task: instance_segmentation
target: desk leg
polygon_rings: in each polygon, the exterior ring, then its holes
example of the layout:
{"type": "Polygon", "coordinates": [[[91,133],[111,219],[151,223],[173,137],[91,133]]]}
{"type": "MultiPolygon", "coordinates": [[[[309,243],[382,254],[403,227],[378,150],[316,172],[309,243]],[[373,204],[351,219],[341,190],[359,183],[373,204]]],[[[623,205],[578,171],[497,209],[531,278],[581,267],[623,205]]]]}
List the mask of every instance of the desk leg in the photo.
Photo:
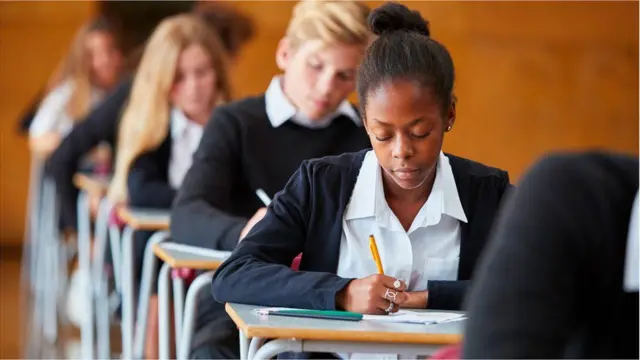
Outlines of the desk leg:
{"type": "Polygon", "coordinates": [[[207,288],[211,283],[213,272],[208,272],[197,277],[191,284],[188,289],[186,297],[183,320],[182,328],[181,332],[175,332],[179,338],[178,354],[177,359],[180,360],[188,360],[191,348],[191,343],[197,308],[197,301],[200,291],[207,288]]]}
{"type": "Polygon", "coordinates": [[[169,238],[169,232],[156,232],[149,240],[145,248],[142,272],[142,276],[140,289],[139,302],[137,309],[136,324],[134,340],[134,351],[133,349],[134,358],[141,359],[144,357],[144,344],[146,337],[148,306],[151,294],[151,288],[154,278],[156,272],[157,260],[156,256],[153,252],[154,245],[163,242],[169,238]]]}
{"type": "Polygon", "coordinates": [[[122,255],[121,248],[121,232],[118,225],[112,224],[109,227],[109,240],[111,248],[111,252],[115,287],[118,294],[122,294],[122,274],[121,276],[122,268],[121,259],[122,255]]]}
{"type": "Polygon", "coordinates": [[[169,317],[170,319],[169,310],[169,285],[170,271],[171,269],[169,265],[165,263],[162,267],[159,275],[158,284],[158,306],[159,344],[159,356],[160,360],[168,360],[170,357],[170,330],[169,317]]]}
{"type": "Polygon", "coordinates": [[[179,353],[180,350],[179,345],[180,334],[182,333],[182,326],[184,310],[184,305],[185,289],[184,280],[179,276],[172,276],[173,288],[173,293],[174,315],[175,337],[175,341],[176,353],[179,353]]]}
{"type": "Polygon", "coordinates": [[[134,308],[134,289],[133,240],[134,231],[131,227],[127,226],[123,232],[122,243],[123,276],[122,281],[122,296],[123,300],[122,307],[122,357],[127,360],[132,359],[133,346],[134,308]]]}
{"type": "Polygon", "coordinates": [[[77,238],[78,254],[79,270],[82,274],[86,274],[87,283],[82,285],[83,295],[87,304],[90,308],[89,314],[85,314],[84,319],[81,325],[81,346],[84,359],[94,359],[94,353],[93,345],[94,339],[94,311],[93,290],[91,282],[91,256],[90,252],[91,234],[89,208],[89,194],[83,190],[79,195],[77,202],[78,231],[77,238]]]}
{"type": "Polygon", "coordinates": [[[243,360],[248,360],[249,342],[249,340],[242,330],[238,329],[239,333],[240,351],[240,359],[243,360]]]}
{"type": "Polygon", "coordinates": [[[248,355],[248,359],[252,359],[256,356],[255,355],[258,350],[264,343],[266,339],[259,337],[254,337],[256,338],[252,338],[249,346],[248,355]]]}
{"type": "Polygon", "coordinates": [[[265,360],[274,358],[279,354],[286,352],[303,352],[303,342],[299,340],[291,339],[275,339],[261,346],[255,353],[253,360],[265,359],[265,360]]]}

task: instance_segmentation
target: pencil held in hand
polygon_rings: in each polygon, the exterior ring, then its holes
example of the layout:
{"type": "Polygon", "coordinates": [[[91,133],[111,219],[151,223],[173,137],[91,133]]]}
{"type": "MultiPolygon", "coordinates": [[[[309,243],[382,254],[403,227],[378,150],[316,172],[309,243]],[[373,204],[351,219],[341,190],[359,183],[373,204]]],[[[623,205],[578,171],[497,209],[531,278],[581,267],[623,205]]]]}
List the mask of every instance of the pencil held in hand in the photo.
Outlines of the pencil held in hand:
{"type": "Polygon", "coordinates": [[[371,253],[372,253],[373,258],[376,263],[378,274],[384,274],[384,272],[380,257],[375,239],[373,235],[369,235],[369,239],[370,245],[369,243],[371,253]]]}

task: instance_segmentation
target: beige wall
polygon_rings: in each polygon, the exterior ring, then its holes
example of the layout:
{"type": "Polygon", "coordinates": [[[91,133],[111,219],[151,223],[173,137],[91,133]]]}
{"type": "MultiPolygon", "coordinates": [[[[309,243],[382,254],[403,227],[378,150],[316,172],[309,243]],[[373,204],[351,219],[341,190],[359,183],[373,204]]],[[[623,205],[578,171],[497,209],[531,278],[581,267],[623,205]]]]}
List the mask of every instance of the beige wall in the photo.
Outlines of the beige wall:
{"type": "MultiPolygon", "coordinates": [[[[458,119],[454,131],[446,137],[445,150],[509,170],[515,182],[535,158],[550,150],[565,149],[605,148],[638,154],[638,2],[412,2],[407,5],[420,11],[432,22],[432,35],[450,48],[457,70],[458,119]]],[[[0,113],[2,117],[0,220],[2,241],[19,240],[22,234],[25,196],[28,179],[28,155],[25,143],[14,131],[17,114],[44,82],[62,54],[75,29],[92,12],[93,4],[86,2],[35,2],[10,3],[0,2],[0,75],[0,113]]],[[[277,70],[273,58],[275,47],[284,31],[294,3],[289,1],[249,2],[229,2],[253,16],[258,24],[258,35],[245,51],[233,74],[237,94],[243,96],[263,91],[277,70]]],[[[375,6],[381,2],[368,2],[375,6]]]]}

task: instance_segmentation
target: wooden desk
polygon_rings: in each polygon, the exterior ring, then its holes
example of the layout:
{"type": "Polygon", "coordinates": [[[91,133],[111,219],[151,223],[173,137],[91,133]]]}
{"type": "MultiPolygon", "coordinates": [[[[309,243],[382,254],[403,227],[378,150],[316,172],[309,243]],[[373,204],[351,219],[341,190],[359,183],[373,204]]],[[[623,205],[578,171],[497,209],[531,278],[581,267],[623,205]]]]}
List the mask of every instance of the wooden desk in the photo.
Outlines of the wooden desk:
{"type": "Polygon", "coordinates": [[[170,210],[166,209],[148,209],[142,208],[120,207],[118,210],[118,216],[129,226],[136,230],[151,230],[153,231],[168,230],[170,222],[170,210]]]}
{"type": "Polygon", "coordinates": [[[215,270],[230,256],[231,252],[223,251],[218,251],[200,248],[191,246],[167,242],[154,245],[154,253],[162,260],[172,268],[188,268],[198,270],[215,270]]]}
{"type": "MultiPolygon", "coordinates": [[[[168,359],[170,350],[169,307],[169,288],[170,268],[188,268],[198,270],[215,270],[230,256],[231,252],[213,250],[167,242],[154,244],[154,252],[164,263],[158,278],[159,344],[159,359],[168,359]]],[[[198,294],[201,290],[210,287],[211,279],[211,273],[200,275],[191,285],[187,293],[185,302],[184,295],[185,284],[180,276],[173,276],[174,312],[176,339],[176,348],[179,359],[188,359],[189,349],[191,345],[191,337],[195,320],[195,311],[198,294]]]]}
{"type": "Polygon", "coordinates": [[[364,320],[359,322],[260,315],[252,311],[260,306],[227,303],[226,310],[239,329],[244,348],[241,352],[242,358],[269,358],[283,352],[323,352],[346,353],[368,353],[418,355],[429,355],[442,346],[461,343],[464,320],[432,325],[391,323],[387,323],[364,320]],[[265,339],[276,339],[263,345],[265,339]],[[252,345],[247,345],[250,338],[252,345]]]}

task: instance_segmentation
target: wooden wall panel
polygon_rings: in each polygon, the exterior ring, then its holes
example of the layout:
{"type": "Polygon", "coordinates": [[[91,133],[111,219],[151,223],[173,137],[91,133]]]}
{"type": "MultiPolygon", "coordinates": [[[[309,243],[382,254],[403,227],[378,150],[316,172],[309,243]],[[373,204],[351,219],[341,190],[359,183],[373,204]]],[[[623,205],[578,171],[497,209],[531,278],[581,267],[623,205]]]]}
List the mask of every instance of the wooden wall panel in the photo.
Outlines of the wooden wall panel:
{"type": "Polygon", "coordinates": [[[17,127],[17,118],[46,82],[49,76],[65,53],[76,31],[83,22],[90,17],[94,9],[94,3],[89,1],[77,2],[33,2],[0,2],[0,80],[0,167],[0,244],[20,243],[23,234],[30,160],[26,138],[18,134],[17,127]]]}
{"type": "MultiPolygon", "coordinates": [[[[638,154],[638,2],[437,2],[409,1],[409,6],[422,12],[431,22],[433,36],[447,46],[453,55],[457,70],[458,119],[454,130],[446,137],[445,150],[510,170],[514,182],[518,180],[524,170],[538,157],[550,150],[602,148],[638,154]]],[[[0,2],[0,74],[3,79],[0,92],[0,113],[2,117],[1,170],[1,217],[2,237],[21,237],[27,181],[28,156],[24,140],[15,134],[15,120],[18,113],[43,83],[64,51],[76,28],[93,10],[92,2],[19,3],[0,2]]],[[[236,96],[246,96],[263,92],[273,75],[278,72],[274,59],[275,48],[285,29],[295,1],[236,1],[227,3],[255,17],[258,34],[245,50],[233,73],[236,96]]],[[[367,2],[374,7],[382,2],[367,2]]]]}

